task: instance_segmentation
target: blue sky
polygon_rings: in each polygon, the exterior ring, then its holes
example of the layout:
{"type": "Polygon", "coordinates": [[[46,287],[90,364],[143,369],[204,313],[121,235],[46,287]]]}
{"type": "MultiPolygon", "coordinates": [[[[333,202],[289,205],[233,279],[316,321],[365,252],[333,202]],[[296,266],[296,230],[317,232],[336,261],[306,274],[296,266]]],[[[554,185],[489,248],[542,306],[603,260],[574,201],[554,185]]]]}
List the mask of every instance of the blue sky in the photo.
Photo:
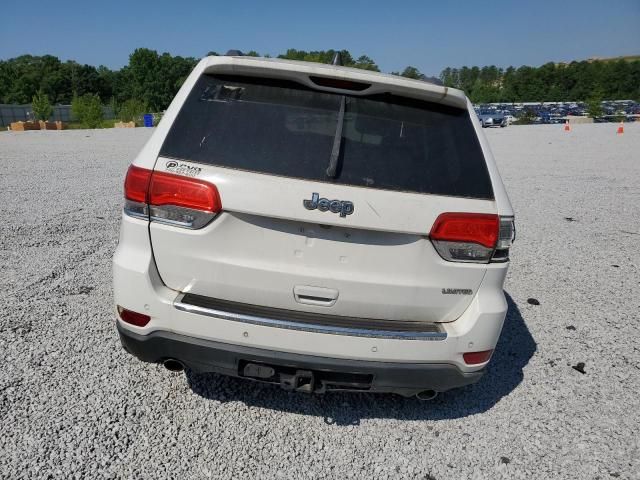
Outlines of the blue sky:
{"type": "Polygon", "coordinates": [[[368,53],[384,71],[398,70],[412,64],[427,74],[437,74],[446,66],[479,65],[540,65],[548,61],[567,61],[592,57],[640,54],[640,0],[612,0],[458,1],[454,2],[404,1],[276,1],[135,1],[104,0],[99,2],[54,0],[22,2],[7,0],[0,10],[0,60],[24,54],[53,54],[64,60],[73,59],[83,63],[119,68],[128,62],[128,56],[136,47],[146,47],[176,55],[201,57],[212,49],[222,53],[229,49],[254,50],[275,55],[289,48],[312,50],[346,48],[355,56],[368,53]]]}

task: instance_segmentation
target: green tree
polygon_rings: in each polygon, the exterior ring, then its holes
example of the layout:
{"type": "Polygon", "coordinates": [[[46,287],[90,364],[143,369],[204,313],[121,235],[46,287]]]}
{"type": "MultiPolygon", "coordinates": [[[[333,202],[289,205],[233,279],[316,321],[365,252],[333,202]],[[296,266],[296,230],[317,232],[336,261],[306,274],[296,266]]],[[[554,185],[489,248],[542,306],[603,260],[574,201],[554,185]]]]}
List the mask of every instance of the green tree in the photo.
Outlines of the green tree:
{"type": "Polygon", "coordinates": [[[418,68],[412,66],[408,66],[400,73],[396,72],[392,72],[393,74],[408,78],[420,80],[424,80],[425,78],[424,74],[421,73],[418,68]]]}
{"type": "Polygon", "coordinates": [[[32,110],[34,114],[36,120],[48,121],[48,120],[53,112],[53,109],[50,103],[47,95],[46,95],[41,88],[32,98],[32,110]]]}
{"type": "Polygon", "coordinates": [[[442,82],[444,86],[458,88],[459,82],[459,73],[457,68],[446,67],[441,73],[439,78],[442,82]]]}
{"type": "Polygon", "coordinates": [[[380,71],[378,65],[369,57],[365,55],[361,55],[361,56],[357,58],[355,62],[352,66],[356,68],[372,71],[378,72],[380,71]]]}
{"type": "Polygon", "coordinates": [[[464,90],[472,100],[481,103],[497,101],[506,102],[535,101],[588,101],[596,92],[600,92],[604,99],[625,99],[638,100],[640,96],[640,60],[630,60],[573,62],[566,64],[547,63],[539,67],[522,66],[518,68],[510,67],[504,70],[491,66],[479,68],[466,66],[459,69],[448,67],[442,70],[440,78],[445,85],[464,90]]]}
{"type": "Polygon", "coordinates": [[[101,126],[104,114],[99,95],[88,93],[81,96],[74,97],[72,101],[72,114],[85,128],[97,128],[101,126]]]}
{"type": "MultiPolygon", "coordinates": [[[[132,53],[126,66],[119,70],[112,70],[104,66],[84,65],[74,61],[63,62],[53,55],[36,56],[26,55],[0,61],[0,103],[28,104],[37,92],[42,91],[53,104],[68,104],[75,95],[95,94],[104,99],[114,97],[121,103],[132,98],[145,102],[151,110],[159,111],[165,109],[197,62],[196,58],[175,56],[146,49],[137,49],[132,53]]],[[[447,86],[461,89],[478,102],[500,101],[505,102],[534,101],[585,101],[591,99],[595,92],[601,92],[603,98],[608,100],[621,99],[640,100],[640,60],[586,61],[561,64],[548,63],[538,67],[509,67],[504,70],[493,66],[465,66],[458,68],[445,67],[439,78],[447,86]]],[[[337,50],[310,51],[290,49],[277,57],[330,64],[337,50]]],[[[348,50],[340,50],[344,65],[374,71],[380,71],[373,59],[365,55],[354,58],[348,50]]],[[[394,72],[399,75],[428,80],[416,67],[408,67],[402,72],[394,72]]],[[[250,55],[259,53],[250,50],[250,55]]],[[[211,50],[210,55],[218,54],[211,50]]]]}
{"type": "Polygon", "coordinates": [[[468,93],[471,92],[478,78],[481,70],[477,67],[472,67],[470,68],[465,66],[460,69],[459,74],[459,79],[458,88],[459,88],[468,93]]]}
{"type": "Polygon", "coordinates": [[[589,117],[594,118],[598,118],[603,115],[602,100],[602,95],[600,90],[594,91],[592,96],[588,99],[587,104],[587,113],[589,117]]]}
{"type": "MultiPolygon", "coordinates": [[[[337,51],[332,49],[320,51],[309,51],[309,52],[302,50],[288,49],[285,54],[278,55],[278,58],[311,62],[330,64],[332,61],[334,56],[337,51]]],[[[344,66],[357,67],[356,62],[348,50],[341,50],[340,52],[344,66]]]]}
{"type": "Polygon", "coordinates": [[[145,103],[139,100],[133,99],[129,99],[122,104],[119,111],[118,117],[121,121],[126,122],[135,121],[144,114],[147,110],[145,103]]]}
{"type": "Polygon", "coordinates": [[[121,70],[120,75],[118,93],[118,98],[123,101],[130,98],[138,99],[146,103],[151,110],[158,111],[166,109],[182,84],[197,62],[196,58],[174,57],[167,53],[160,55],[154,50],[142,48],[136,50],[131,54],[128,65],[121,70]]]}
{"type": "Polygon", "coordinates": [[[122,105],[117,99],[114,95],[110,98],[109,105],[113,114],[114,118],[119,118],[119,115],[120,109],[122,105]]]}

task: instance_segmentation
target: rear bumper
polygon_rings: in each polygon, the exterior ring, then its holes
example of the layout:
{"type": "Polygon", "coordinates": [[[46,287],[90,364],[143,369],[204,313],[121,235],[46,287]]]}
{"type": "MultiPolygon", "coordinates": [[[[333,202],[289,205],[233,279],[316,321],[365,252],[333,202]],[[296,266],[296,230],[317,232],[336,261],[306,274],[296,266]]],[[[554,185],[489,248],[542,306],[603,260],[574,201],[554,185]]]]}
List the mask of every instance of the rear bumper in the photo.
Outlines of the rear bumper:
{"type": "MultiPolygon", "coordinates": [[[[115,304],[135,312],[143,312],[152,318],[146,326],[138,327],[117,320],[119,330],[128,332],[131,338],[166,336],[166,331],[188,340],[186,344],[193,344],[192,338],[223,346],[222,351],[248,349],[257,352],[274,352],[294,358],[335,359],[345,366],[354,362],[382,366],[385,371],[396,365],[401,369],[429,370],[443,365],[448,373],[452,367],[463,374],[459,384],[470,383],[465,375],[481,371],[487,364],[467,365],[463,357],[464,353],[494,349],[501,331],[507,308],[502,288],[508,264],[489,264],[481,285],[466,311],[455,321],[438,324],[438,331],[431,332],[398,331],[398,325],[394,325],[394,331],[363,331],[360,324],[348,318],[350,331],[339,331],[333,323],[330,332],[318,328],[317,321],[310,327],[298,313],[294,319],[279,317],[275,323],[271,312],[240,312],[227,309],[221,314],[221,306],[186,301],[183,294],[165,287],[157,272],[149,243],[148,222],[127,217],[122,222],[121,239],[113,261],[115,304]]],[[[196,370],[199,356],[185,352],[183,361],[196,370]]],[[[172,351],[142,359],[154,361],[178,356],[172,351]]],[[[381,382],[376,376],[375,386],[393,387],[397,384],[381,382]]],[[[150,340],[150,344],[165,345],[164,341],[150,340]]],[[[449,388],[457,382],[442,384],[442,389],[449,388]]],[[[236,374],[235,366],[226,370],[236,374]]]]}
{"type": "Polygon", "coordinates": [[[443,363],[400,363],[367,361],[322,357],[266,350],[196,338],[165,331],[157,330],[147,335],[141,335],[124,328],[118,322],[118,330],[122,344],[126,351],[143,361],[156,363],[169,359],[177,359],[194,372],[214,372],[226,375],[284,385],[285,378],[302,371],[314,377],[312,391],[318,393],[334,390],[352,391],[391,392],[409,396],[425,390],[433,390],[440,392],[477,382],[483,374],[484,370],[466,373],[461,371],[454,365],[443,363]],[[267,378],[257,378],[246,374],[246,364],[265,365],[276,373],[267,378]]]}

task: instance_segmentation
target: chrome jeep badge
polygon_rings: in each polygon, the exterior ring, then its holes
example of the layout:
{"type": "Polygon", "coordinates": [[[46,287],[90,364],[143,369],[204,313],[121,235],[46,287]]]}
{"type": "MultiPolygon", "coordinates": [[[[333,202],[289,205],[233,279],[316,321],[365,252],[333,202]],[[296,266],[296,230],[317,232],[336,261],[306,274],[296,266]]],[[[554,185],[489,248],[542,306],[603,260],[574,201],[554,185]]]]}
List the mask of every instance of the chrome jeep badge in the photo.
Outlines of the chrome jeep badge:
{"type": "Polygon", "coordinates": [[[329,200],[326,198],[319,198],[319,194],[314,192],[310,200],[303,200],[303,205],[306,209],[311,210],[317,209],[322,212],[329,211],[340,214],[340,217],[345,217],[352,214],[354,211],[354,207],[353,203],[349,201],[329,200]]]}

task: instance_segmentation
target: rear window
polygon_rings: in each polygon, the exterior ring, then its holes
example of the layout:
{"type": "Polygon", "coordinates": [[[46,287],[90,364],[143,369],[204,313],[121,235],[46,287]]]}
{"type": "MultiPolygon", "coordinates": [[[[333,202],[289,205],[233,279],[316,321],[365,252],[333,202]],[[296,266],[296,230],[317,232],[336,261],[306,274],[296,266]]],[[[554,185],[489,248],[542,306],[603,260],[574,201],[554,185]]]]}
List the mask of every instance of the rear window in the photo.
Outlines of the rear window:
{"type": "Polygon", "coordinates": [[[363,187],[421,193],[489,199],[493,198],[491,185],[480,145],[466,110],[395,96],[390,94],[370,96],[346,96],[338,162],[334,178],[326,175],[335,141],[342,95],[313,90],[294,82],[279,81],[242,77],[203,75],[190,93],[169,132],[160,152],[162,156],[229,168],[302,179],[363,187]]]}

